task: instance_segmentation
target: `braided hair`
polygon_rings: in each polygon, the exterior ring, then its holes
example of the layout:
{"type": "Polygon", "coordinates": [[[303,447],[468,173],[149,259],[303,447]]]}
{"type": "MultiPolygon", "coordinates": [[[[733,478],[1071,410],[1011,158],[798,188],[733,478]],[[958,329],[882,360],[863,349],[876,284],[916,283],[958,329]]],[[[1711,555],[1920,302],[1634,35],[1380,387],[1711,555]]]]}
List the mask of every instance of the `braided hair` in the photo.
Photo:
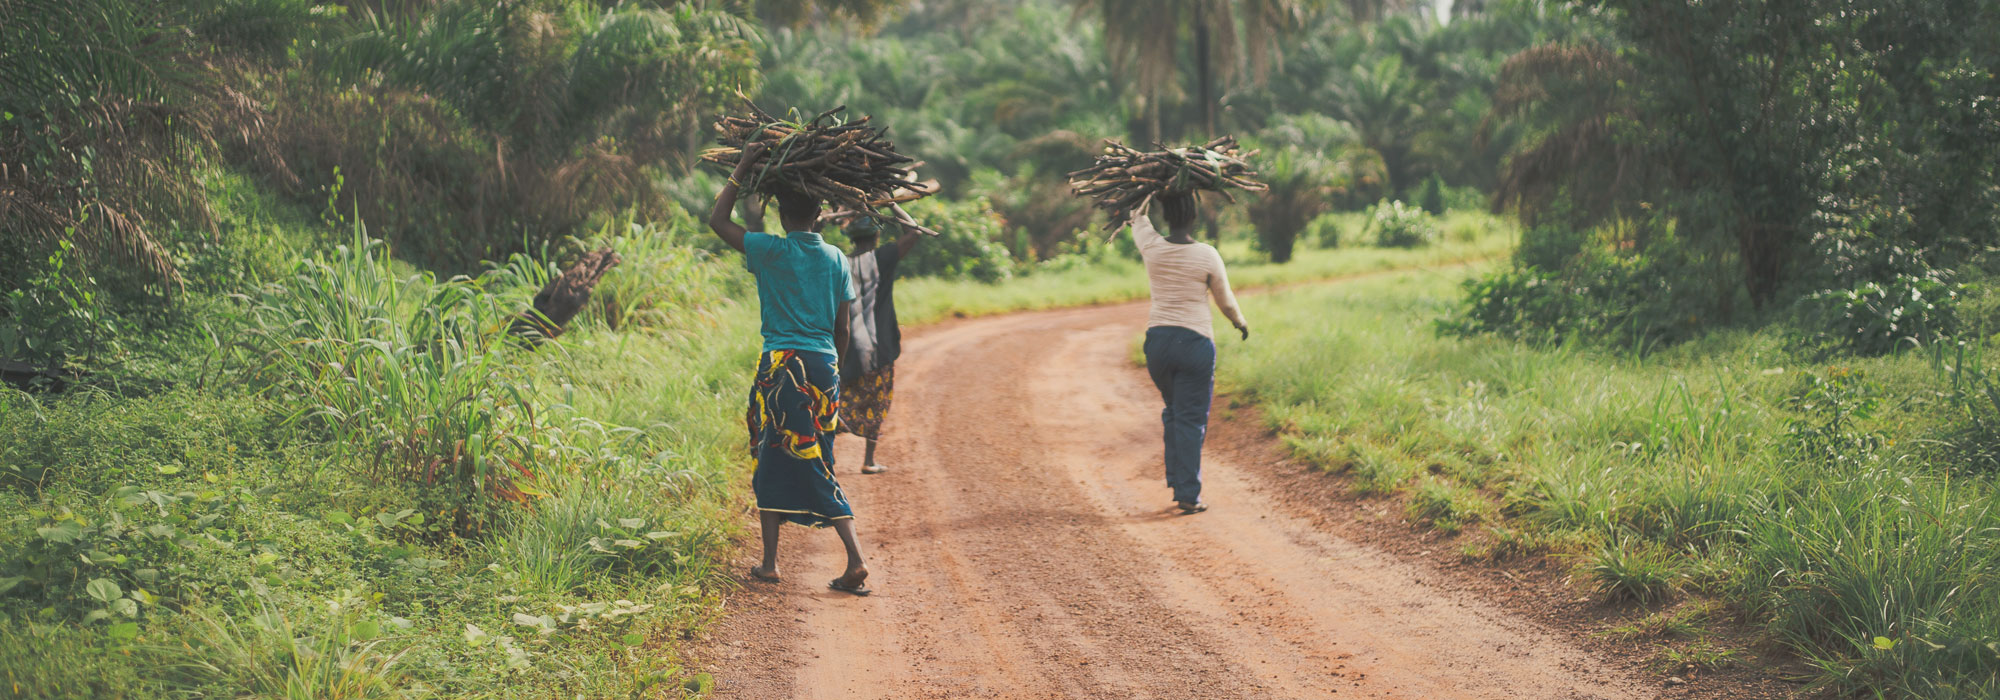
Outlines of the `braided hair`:
{"type": "Polygon", "coordinates": [[[786,187],[775,192],[782,221],[788,227],[794,222],[812,222],[818,218],[822,205],[818,198],[793,188],[786,187]]]}
{"type": "Polygon", "coordinates": [[[1180,229],[1190,225],[1194,222],[1197,212],[1197,202],[1194,192],[1165,195],[1160,201],[1165,221],[1171,229],[1180,229]]]}

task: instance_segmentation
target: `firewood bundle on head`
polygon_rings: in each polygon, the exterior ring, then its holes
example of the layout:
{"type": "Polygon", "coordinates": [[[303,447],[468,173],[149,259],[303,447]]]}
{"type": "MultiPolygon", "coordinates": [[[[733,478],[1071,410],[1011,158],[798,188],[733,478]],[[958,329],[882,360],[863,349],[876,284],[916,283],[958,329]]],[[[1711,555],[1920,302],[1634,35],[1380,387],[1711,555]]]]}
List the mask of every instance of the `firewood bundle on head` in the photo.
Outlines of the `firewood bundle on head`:
{"type": "Polygon", "coordinates": [[[720,146],[703,152],[702,159],[732,173],[748,143],[762,143],[766,148],[763,158],[752,166],[749,181],[738,183],[743,189],[769,195],[793,190],[820,199],[835,209],[845,209],[889,223],[899,222],[893,206],[935,194],[935,183],[918,183],[912,170],[919,165],[914,159],[898,154],[887,137],[887,129],[872,128],[868,116],[850,121],[840,117],[845,105],[823,112],[808,121],[776,118],[746,100],[749,116],[727,116],[715,123],[720,146]]]}
{"type": "Polygon", "coordinates": [[[1073,194],[1095,198],[1097,208],[1108,210],[1111,219],[1105,230],[1114,230],[1126,223],[1134,211],[1142,211],[1152,201],[1162,197],[1204,191],[1218,192],[1234,201],[1228,190],[1264,191],[1268,187],[1253,179],[1256,174],[1246,161],[1256,152],[1239,154],[1236,139],[1225,136],[1203,145],[1169,149],[1156,144],[1157,151],[1141,152],[1114,141],[1108,141],[1105,151],[1092,166],[1069,174],[1073,194]]]}

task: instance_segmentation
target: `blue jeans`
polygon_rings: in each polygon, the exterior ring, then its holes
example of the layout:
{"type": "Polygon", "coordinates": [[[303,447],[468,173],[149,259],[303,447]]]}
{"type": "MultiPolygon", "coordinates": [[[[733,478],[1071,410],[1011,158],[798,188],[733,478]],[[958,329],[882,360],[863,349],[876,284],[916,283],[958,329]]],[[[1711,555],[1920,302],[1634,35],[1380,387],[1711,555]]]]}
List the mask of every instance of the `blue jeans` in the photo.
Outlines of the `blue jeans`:
{"type": "Polygon", "coordinates": [[[1213,390],[1216,350],[1213,340],[1190,329],[1173,326],[1156,326],[1148,329],[1143,347],[1149,372],[1165,403],[1161,414],[1164,432],[1166,480],[1177,502],[1199,501],[1201,456],[1213,390]]]}

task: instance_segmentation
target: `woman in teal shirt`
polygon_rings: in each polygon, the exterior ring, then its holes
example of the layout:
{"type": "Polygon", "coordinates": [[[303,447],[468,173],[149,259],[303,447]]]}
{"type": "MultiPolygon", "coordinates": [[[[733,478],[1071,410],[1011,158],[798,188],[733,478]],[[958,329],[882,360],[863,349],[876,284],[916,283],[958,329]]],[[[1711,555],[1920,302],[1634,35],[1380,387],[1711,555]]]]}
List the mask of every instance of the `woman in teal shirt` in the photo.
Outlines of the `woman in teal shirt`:
{"type": "Polygon", "coordinates": [[[709,225],[724,242],[745,255],[746,265],[757,281],[763,347],[746,417],[757,465],[753,480],[762,531],[763,561],[749,572],[757,580],[778,581],[777,550],[781,525],[787,521],[814,527],[834,527],[845,547],[848,561],[843,575],[827,584],[834,590],[868,596],[867,571],[854,529],[854,515],[834,475],[831,436],[838,428],[839,395],[838,354],[848,343],[850,304],[856,296],[844,254],[812,232],[822,205],[817,199],[796,191],[778,192],[780,219],[789,232],[782,236],[748,231],[731,219],[740,185],[765,149],[752,143],[720,194],[709,217],[709,225]]]}

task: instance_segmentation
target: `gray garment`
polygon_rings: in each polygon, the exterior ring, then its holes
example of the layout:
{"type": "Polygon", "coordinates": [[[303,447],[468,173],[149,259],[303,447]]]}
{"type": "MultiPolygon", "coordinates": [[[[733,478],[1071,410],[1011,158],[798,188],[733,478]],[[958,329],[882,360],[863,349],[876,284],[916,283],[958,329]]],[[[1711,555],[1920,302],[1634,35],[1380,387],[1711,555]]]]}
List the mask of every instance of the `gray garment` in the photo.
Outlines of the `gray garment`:
{"type": "Polygon", "coordinates": [[[842,359],[840,371],[843,378],[856,378],[893,364],[900,353],[900,334],[894,306],[893,288],[898,260],[894,246],[883,246],[849,257],[849,268],[857,294],[850,311],[850,339],[846,356],[842,359]]]}

